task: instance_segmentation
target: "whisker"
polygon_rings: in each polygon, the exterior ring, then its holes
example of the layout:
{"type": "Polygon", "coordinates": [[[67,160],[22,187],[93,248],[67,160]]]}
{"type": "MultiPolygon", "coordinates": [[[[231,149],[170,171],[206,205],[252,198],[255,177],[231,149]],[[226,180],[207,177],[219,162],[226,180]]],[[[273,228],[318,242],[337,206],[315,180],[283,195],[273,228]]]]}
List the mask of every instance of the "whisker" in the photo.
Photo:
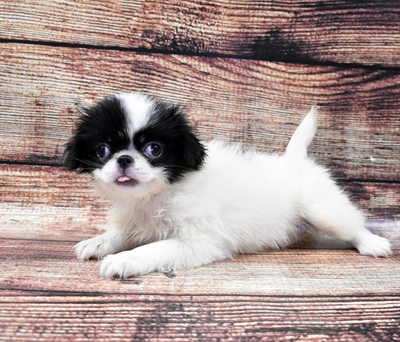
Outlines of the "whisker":
{"type": "MultiPolygon", "coordinates": [[[[73,159],[82,163],[84,163],[90,166],[94,166],[94,167],[98,168],[102,167],[102,164],[97,163],[86,159],[81,159],[74,157],[73,158],[73,159]]],[[[89,169],[87,168],[82,168],[83,170],[85,169],[89,169]]]]}
{"type": "MultiPolygon", "coordinates": [[[[193,171],[193,169],[186,167],[178,165],[168,165],[168,167],[178,168],[179,170],[179,168],[184,170],[193,171]]],[[[166,165],[162,164],[156,164],[153,166],[158,167],[163,167],[166,165]]]]}

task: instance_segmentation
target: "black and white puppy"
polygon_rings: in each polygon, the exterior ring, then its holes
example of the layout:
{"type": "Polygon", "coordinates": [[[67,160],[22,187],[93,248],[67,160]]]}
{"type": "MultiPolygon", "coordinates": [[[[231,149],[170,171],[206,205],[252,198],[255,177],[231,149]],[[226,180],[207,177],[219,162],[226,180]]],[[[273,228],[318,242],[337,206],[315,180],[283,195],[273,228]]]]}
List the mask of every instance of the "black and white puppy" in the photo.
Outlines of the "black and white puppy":
{"type": "Polygon", "coordinates": [[[330,177],[329,172],[307,157],[307,149],[316,131],[316,110],[312,109],[294,133],[283,156],[274,156],[252,151],[243,151],[239,145],[229,145],[220,141],[202,142],[196,137],[180,109],[139,93],[124,93],[107,98],[84,110],[78,121],[76,133],[66,146],[63,159],[68,169],[91,174],[97,191],[111,201],[112,207],[105,234],[77,243],[75,249],[79,259],[84,260],[92,258],[101,259],[101,275],[108,277],[129,277],[156,271],[168,271],[194,267],[233,257],[239,253],[251,253],[266,249],[286,247],[302,235],[305,223],[355,246],[361,254],[387,258],[391,253],[390,242],[366,229],[363,213],[351,202],[330,177]]]}

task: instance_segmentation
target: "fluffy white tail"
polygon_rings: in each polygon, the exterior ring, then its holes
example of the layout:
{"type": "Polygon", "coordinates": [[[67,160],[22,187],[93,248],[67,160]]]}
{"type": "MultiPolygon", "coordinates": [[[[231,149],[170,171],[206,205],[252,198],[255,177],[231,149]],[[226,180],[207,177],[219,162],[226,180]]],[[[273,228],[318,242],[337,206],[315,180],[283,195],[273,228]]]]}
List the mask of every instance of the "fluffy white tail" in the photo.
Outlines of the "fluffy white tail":
{"type": "Polygon", "coordinates": [[[316,132],[317,126],[317,107],[312,107],[310,111],[295,131],[288,144],[285,154],[292,157],[296,157],[307,158],[307,149],[313,138],[316,132]]]}

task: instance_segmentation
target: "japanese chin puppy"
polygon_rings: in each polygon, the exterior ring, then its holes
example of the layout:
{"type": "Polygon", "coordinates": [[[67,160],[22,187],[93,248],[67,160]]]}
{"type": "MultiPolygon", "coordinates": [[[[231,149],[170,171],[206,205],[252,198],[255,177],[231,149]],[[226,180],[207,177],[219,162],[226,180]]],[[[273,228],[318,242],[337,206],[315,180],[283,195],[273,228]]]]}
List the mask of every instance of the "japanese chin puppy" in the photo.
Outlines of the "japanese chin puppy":
{"type": "Polygon", "coordinates": [[[204,142],[197,138],[180,108],[139,93],[124,93],[109,97],[82,111],[75,134],[66,146],[62,161],[68,169],[90,174],[97,192],[110,200],[112,206],[105,233],[79,243],[75,247],[78,260],[101,259],[101,276],[126,278],[156,271],[166,272],[199,266],[233,257],[239,253],[250,253],[286,247],[301,237],[308,226],[352,244],[361,254],[387,258],[391,253],[390,242],[366,229],[363,213],[353,204],[331,178],[329,172],[307,156],[307,149],[316,131],[316,109],[312,109],[293,134],[283,155],[279,156],[244,150],[237,144],[229,144],[216,140],[204,142]]]}

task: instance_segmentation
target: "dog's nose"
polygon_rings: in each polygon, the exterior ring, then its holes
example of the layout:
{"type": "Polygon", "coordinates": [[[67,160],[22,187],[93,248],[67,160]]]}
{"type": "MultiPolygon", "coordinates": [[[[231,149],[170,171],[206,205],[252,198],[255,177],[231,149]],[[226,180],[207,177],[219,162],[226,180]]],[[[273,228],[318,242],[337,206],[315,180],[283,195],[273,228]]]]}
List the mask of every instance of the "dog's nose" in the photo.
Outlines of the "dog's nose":
{"type": "Polygon", "coordinates": [[[119,166],[123,168],[124,169],[130,166],[134,161],[132,157],[127,155],[124,155],[119,157],[117,163],[118,161],[119,166]]]}

